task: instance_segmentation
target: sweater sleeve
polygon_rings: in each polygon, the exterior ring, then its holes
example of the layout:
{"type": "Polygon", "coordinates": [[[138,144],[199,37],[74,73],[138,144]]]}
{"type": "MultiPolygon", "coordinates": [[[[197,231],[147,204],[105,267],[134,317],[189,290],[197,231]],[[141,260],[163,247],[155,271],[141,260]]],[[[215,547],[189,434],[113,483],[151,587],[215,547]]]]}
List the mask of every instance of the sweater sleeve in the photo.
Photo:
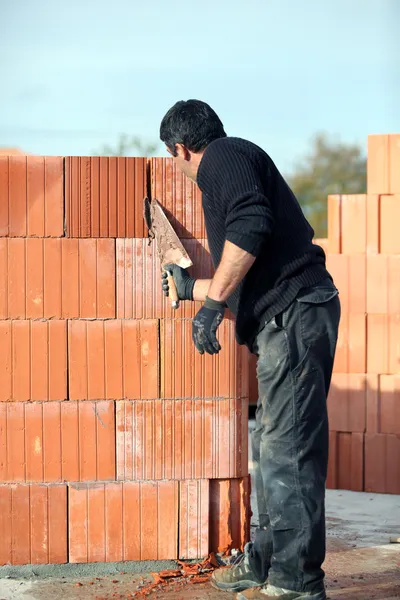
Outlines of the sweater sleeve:
{"type": "Polygon", "coordinates": [[[219,172],[223,173],[219,194],[219,199],[225,212],[226,234],[226,239],[256,257],[262,248],[273,227],[273,217],[270,203],[263,191],[263,187],[256,168],[250,159],[238,152],[230,151],[225,158],[224,169],[219,172]]]}

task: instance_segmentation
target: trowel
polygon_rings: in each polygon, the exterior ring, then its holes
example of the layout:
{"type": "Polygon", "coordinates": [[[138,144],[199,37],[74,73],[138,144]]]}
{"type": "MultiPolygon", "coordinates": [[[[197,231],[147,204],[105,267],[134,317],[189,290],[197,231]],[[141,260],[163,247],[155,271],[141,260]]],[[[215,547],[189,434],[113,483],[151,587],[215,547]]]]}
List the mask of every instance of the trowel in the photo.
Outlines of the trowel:
{"type": "Polygon", "coordinates": [[[172,308],[176,310],[179,306],[179,300],[175,283],[172,274],[164,267],[169,264],[175,264],[185,269],[189,267],[193,264],[190,258],[164,212],[159,202],[155,199],[150,200],[147,196],[144,200],[144,218],[148,228],[149,245],[154,239],[161,266],[161,270],[167,272],[167,278],[169,289],[169,297],[171,301],[172,308]]]}

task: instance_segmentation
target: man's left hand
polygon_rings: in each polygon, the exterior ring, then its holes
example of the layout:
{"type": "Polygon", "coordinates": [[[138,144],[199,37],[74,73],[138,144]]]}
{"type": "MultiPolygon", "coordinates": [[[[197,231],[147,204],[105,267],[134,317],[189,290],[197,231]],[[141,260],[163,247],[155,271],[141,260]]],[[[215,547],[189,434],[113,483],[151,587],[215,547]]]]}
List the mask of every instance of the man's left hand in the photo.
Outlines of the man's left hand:
{"type": "Polygon", "coordinates": [[[205,303],[195,316],[192,323],[192,338],[195,345],[200,354],[206,352],[211,355],[216,354],[222,349],[217,339],[216,334],[218,328],[224,317],[225,307],[225,302],[216,301],[206,297],[205,303]]]}

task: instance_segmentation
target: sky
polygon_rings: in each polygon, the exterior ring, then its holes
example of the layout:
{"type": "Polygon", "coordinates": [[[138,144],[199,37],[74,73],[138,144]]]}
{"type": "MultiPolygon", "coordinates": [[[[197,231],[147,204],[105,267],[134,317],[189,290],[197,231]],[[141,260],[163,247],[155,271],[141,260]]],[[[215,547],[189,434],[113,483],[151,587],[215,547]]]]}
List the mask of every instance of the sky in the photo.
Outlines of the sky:
{"type": "MultiPolygon", "coordinates": [[[[29,153],[55,155],[89,155],[100,150],[104,144],[115,145],[121,133],[137,135],[149,142],[158,141],[160,120],[169,107],[180,99],[197,98],[208,102],[220,116],[228,134],[247,138],[263,147],[283,171],[290,171],[310,147],[310,141],[315,132],[324,131],[349,143],[358,142],[365,149],[368,133],[400,133],[400,0],[173,0],[0,0],[0,146],[17,147],[29,153]]],[[[159,156],[166,154],[160,144],[159,156]]]]}

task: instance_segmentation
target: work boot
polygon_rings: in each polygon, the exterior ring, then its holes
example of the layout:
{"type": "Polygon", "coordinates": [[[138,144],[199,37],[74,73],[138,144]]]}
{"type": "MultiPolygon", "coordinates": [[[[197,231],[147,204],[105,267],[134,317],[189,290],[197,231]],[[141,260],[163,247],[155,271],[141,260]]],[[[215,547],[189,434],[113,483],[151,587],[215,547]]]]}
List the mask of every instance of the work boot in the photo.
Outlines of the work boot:
{"type": "Polygon", "coordinates": [[[236,595],[237,600],[327,600],[325,589],[318,592],[297,592],[277,587],[267,584],[267,585],[255,587],[240,592],[236,595]]]}
{"type": "Polygon", "coordinates": [[[259,581],[254,573],[251,569],[248,558],[251,546],[251,543],[247,543],[244,549],[244,553],[239,556],[229,567],[223,567],[214,571],[211,577],[211,584],[217,588],[225,591],[236,592],[261,585],[266,582],[259,581]]]}

